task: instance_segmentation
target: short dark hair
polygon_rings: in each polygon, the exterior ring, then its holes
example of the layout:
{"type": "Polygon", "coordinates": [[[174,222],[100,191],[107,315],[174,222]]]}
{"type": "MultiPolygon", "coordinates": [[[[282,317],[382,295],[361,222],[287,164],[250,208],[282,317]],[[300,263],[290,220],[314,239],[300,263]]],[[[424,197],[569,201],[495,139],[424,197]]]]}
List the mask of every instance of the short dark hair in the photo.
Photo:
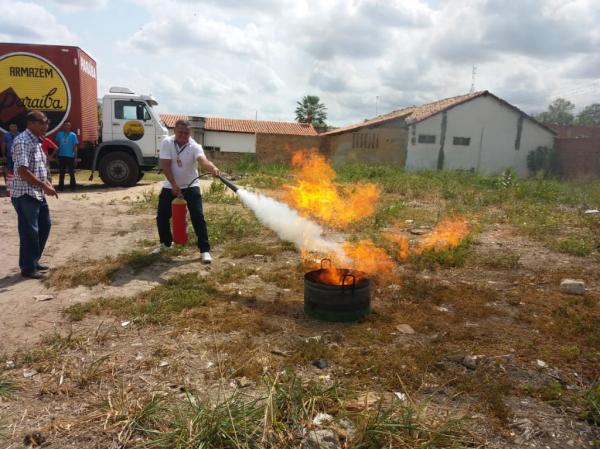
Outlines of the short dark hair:
{"type": "Polygon", "coordinates": [[[28,112],[26,116],[26,122],[29,123],[47,120],[47,116],[42,112],[37,110],[33,110],[33,111],[28,112]]]}
{"type": "Polygon", "coordinates": [[[190,128],[191,126],[191,122],[187,120],[180,119],[178,120],[177,120],[175,124],[175,128],[179,126],[185,127],[186,128],[190,128]]]}

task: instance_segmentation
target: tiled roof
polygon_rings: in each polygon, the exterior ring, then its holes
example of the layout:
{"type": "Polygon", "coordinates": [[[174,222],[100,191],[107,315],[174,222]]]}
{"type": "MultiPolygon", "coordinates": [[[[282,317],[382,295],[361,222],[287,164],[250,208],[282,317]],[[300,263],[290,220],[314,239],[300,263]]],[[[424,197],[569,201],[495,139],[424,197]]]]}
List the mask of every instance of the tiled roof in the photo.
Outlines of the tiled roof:
{"type": "MultiPolygon", "coordinates": [[[[317,136],[318,134],[312,125],[293,122],[265,121],[238,119],[234,119],[210,117],[205,117],[205,131],[214,131],[248,133],[281,134],[292,135],[317,136]]],[[[173,128],[176,121],[180,119],[189,120],[193,118],[192,116],[169,114],[161,114],[161,118],[169,128],[173,128]]]]}
{"type": "Polygon", "coordinates": [[[365,121],[364,122],[337,129],[323,134],[324,135],[329,135],[343,132],[385,122],[392,120],[401,118],[405,120],[409,123],[413,123],[421,121],[431,116],[476,97],[487,94],[487,91],[482,91],[449,98],[430,103],[420,106],[413,106],[390,112],[365,121]]]}
{"type": "Polygon", "coordinates": [[[391,112],[360,123],[341,128],[322,134],[323,135],[331,135],[349,131],[385,122],[396,119],[402,118],[409,124],[420,122],[434,115],[480,96],[490,96],[500,102],[528,118],[533,122],[549,131],[555,133],[552,129],[537,121],[519,109],[486,90],[448,98],[420,106],[413,106],[391,112]]]}

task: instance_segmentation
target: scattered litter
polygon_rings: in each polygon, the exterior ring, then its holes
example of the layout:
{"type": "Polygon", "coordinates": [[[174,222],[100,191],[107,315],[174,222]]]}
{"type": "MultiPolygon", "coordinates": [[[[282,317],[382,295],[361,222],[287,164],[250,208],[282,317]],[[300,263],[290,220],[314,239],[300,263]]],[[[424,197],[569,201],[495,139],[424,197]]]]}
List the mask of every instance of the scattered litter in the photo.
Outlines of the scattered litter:
{"type": "Polygon", "coordinates": [[[135,358],[136,361],[140,361],[143,360],[143,355],[139,353],[138,353],[135,358]]]}
{"type": "Polygon", "coordinates": [[[243,377],[235,379],[235,385],[233,386],[237,386],[239,388],[245,388],[254,385],[253,381],[244,376],[243,377]]]}
{"type": "Polygon", "coordinates": [[[47,294],[43,294],[41,295],[35,295],[34,297],[35,301],[48,301],[54,299],[54,296],[52,295],[47,294]]]}
{"type": "Polygon", "coordinates": [[[304,340],[306,343],[310,343],[311,341],[318,342],[320,341],[322,337],[319,335],[317,336],[309,337],[304,340]]]}
{"type": "Polygon", "coordinates": [[[589,209],[585,211],[584,214],[600,214],[600,210],[596,209],[589,209]]]}
{"type": "Polygon", "coordinates": [[[428,233],[429,231],[428,229],[416,228],[412,229],[410,229],[410,233],[414,235],[423,235],[428,233]]]}
{"type": "Polygon", "coordinates": [[[399,400],[403,402],[407,400],[407,395],[401,392],[394,392],[394,394],[399,400]]]}
{"type": "Polygon", "coordinates": [[[214,362],[210,361],[209,360],[206,364],[206,369],[209,369],[213,367],[214,366],[214,362]]]}
{"type": "Polygon", "coordinates": [[[277,348],[273,348],[270,352],[275,355],[284,356],[282,357],[287,357],[292,353],[289,351],[285,351],[277,348]]]}
{"type": "Polygon", "coordinates": [[[536,363],[538,367],[543,368],[547,367],[547,363],[543,361],[538,359],[537,361],[536,359],[536,363]]]}
{"type": "Polygon", "coordinates": [[[31,378],[38,374],[38,373],[36,370],[32,369],[23,369],[23,377],[26,378],[31,378]]]}
{"type": "Polygon", "coordinates": [[[261,254],[254,254],[254,258],[261,259],[259,258],[264,258],[265,256],[261,254]]]}
{"type": "Polygon", "coordinates": [[[566,278],[566,279],[561,280],[560,287],[560,291],[564,293],[578,295],[585,295],[585,282],[580,279],[570,279],[566,278]]]}
{"type": "Polygon", "coordinates": [[[406,224],[410,224],[414,223],[414,220],[410,219],[406,219],[405,222],[406,224]]]}
{"type": "Polygon", "coordinates": [[[161,361],[160,360],[159,367],[164,367],[169,366],[169,362],[165,360],[161,361]]]}
{"type": "Polygon", "coordinates": [[[330,366],[330,362],[326,359],[322,358],[321,358],[314,360],[312,363],[312,365],[320,369],[324,369],[330,366]]]}
{"type": "Polygon", "coordinates": [[[318,427],[322,427],[324,425],[331,423],[333,420],[333,416],[330,415],[326,413],[318,413],[313,419],[313,424],[318,427]]]}
{"type": "Polygon", "coordinates": [[[5,365],[7,369],[11,369],[15,368],[15,362],[11,360],[7,360],[5,364],[5,365]]]}
{"type": "Polygon", "coordinates": [[[123,321],[121,321],[121,326],[124,327],[128,326],[131,322],[127,320],[123,321]]]}
{"type": "Polygon", "coordinates": [[[143,343],[139,342],[134,342],[136,343],[132,343],[131,346],[134,347],[142,347],[143,345],[143,343]]]}
{"type": "Polygon", "coordinates": [[[467,368],[473,370],[475,370],[477,367],[478,356],[474,356],[468,355],[462,358],[461,364],[467,368]]]}
{"type": "Polygon", "coordinates": [[[415,332],[413,328],[410,325],[406,324],[401,324],[396,326],[396,330],[401,333],[404,334],[415,334],[415,332]]]}
{"type": "Polygon", "coordinates": [[[439,306],[435,308],[437,309],[437,310],[441,312],[449,312],[449,309],[447,307],[439,306]]]}

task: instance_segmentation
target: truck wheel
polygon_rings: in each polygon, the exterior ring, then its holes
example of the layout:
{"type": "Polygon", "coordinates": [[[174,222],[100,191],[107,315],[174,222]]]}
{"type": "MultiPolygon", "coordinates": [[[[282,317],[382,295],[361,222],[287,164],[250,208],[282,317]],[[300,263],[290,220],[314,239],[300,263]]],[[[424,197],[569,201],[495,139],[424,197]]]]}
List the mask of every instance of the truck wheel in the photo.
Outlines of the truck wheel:
{"type": "Polygon", "coordinates": [[[136,162],[131,155],[122,151],[115,151],[108,154],[101,159],[99,169],[101,180],[107,185],[111,187],[129,187],[135,185],[138,181],[140,169],[136,162]]]}
{"type": "Polygon", "coordinates": [[[137,181],[139,182],[144,176],[144,172],[140,170],[139,173],[137,181]]]}

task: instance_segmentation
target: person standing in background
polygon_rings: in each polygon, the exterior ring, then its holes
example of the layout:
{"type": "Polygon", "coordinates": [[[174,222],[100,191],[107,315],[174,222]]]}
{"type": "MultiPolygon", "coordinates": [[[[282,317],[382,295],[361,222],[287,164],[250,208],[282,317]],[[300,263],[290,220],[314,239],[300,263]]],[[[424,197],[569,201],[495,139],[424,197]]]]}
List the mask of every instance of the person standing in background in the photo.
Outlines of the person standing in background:
{"type": "Polygon", "coordinates": [[[63,130],[57,133],[55,139],[58,145],[59,173],[59,178],[58,191],[64,191],[64,184],[65,170],[69,170],[70,184],[71,191],[76,189],[75,169],[77,160],[78,148],[79,143],[76,134],[71,131],[71,123],[67,121],[63,123],[63,130]]]}

